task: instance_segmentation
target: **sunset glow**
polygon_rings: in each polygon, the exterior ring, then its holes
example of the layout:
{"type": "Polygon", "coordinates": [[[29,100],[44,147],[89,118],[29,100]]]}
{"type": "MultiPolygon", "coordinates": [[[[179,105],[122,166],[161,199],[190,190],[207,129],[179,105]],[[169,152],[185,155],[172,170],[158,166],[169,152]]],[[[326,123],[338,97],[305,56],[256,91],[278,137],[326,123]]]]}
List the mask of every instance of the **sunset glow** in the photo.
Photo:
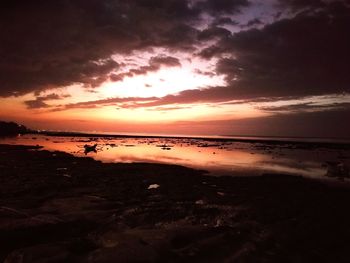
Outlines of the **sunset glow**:
{"type": "MultiPolygon", "coordinates": [[[[61,27],[62,39],[58,42],[46,37],[44,43],[40,31],[22,24],[23,28],[36,36],[32,40],[47,46],[57,45],[49,52],[44,46],[40,55],[29,45],[16,55],[16,50],[8,51],[6,71],[1,78],[2,90],[0,97],[1,106],[0,119],[17,121],[38,129],[66,129],[74,123],[75,130],[90,131],[137,132],[141,130],[163,133],[277,135],[281,132],[286,135],[307,136],[312,132],[323,130],[316,127],[324,124],[325,117],[330,124],[334,119],[331,115],[347,116],[350,102],[348,73],[343,72],[345,64],[320,44],[314,48],[330,63],[329,67],[321,67],[316,55],[312,61],[306,59],[313,54],[303,47],[312,45],[313,37],[301,40],[300,35],[314,34],[307,31],[281,36],[286,28],[297,28],[300,23],[308,23],[319,17],[319,27],[324,29],[324,36],[313,36],[327,39],[327,32],[342,31],[340,27],[335,28],[326,21],[329,13],[336,19],[337,13],[330,3],[317,11],[308,10],[303,17],[297,16],[297,7],[283,5],[276,1],[263,1],[255,0],[248,3],[228,4],[224,6],[212,4],[214,9],[207,9],[203,1],[190,1],[182,7],[183,16],[172,12],[169,6],[161,4],[159,8],[159,16],[154,16],[148,5],[131,4],[137,11],[128,13],[128,7],[112,1],[109,7],[101,7],[106,21],[99,21],[92,8],[85,11],[97,20],[89,26],[89,32],[82,31],[75,20],[63,20],[71,27],[61,27]],[[302,119],[308,119],[303,130],[294,129],[302,119]],[[299,58],[290,56],[290,48],[300,52],[299,58]],[[83,39],[88,42],[75,42],[71,34],[83,39]],[[11,57],[16,56],[20,59],[16,62],[11,57]]],[[[327,130],[322,136],[344,136],[346,132],[327,130]]],[[[18,9],[19,14],[25,11],[26,17],[36,16],[35,11],[18,9]]],[[[73,11],[72,7],[58,7],[62,14],[73,11]]],[[[342,51],[343,45],[335,44],[334,50],[342,51]]],[[[53,21],[61,21],[63,17],[52,15],[53,21]]],[[[89,19],[81,15],[81,23],[88,23],[89,19]]],[[[47,15],[54,11],[51,6],[47,6],[47,15]]],[[[349,6],[339,4],[339,8],[348,10],[349,6]]],[[[341,18],[347,23],[350,18],[341,18]]],[[[176,3],[169,5],[176,9],[176,3]]]]}
{"type": "Polygon", "coordinates": [[[115,262],[349,262],[350,236],[348,207],[350,195],[350,0],[33,0],[5,0],[0,3],[0,262],[10,263],[61,262],[92,263],[115,262]]]}

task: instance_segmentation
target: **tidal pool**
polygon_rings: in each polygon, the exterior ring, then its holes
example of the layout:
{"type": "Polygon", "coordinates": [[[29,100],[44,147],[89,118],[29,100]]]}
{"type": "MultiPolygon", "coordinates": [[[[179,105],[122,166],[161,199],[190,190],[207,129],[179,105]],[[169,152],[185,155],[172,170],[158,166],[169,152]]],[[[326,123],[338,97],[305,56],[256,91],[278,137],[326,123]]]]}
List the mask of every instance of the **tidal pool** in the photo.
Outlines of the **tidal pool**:
{"type": "Polygon", "coordinates": [[[145,138],[93,137],[67,137],[36,135],[26,135],[16,137],[0,139],[0,144],[35,145],[41,145],[45,150],[54,151],[63,151],[78,156],[87,156],[103,162],[144,162],[174,164],[206,170],[212,175],[259,175],[265,173],[279,173],[300,175],[313,178],[327,178],[330,164],[341,164],[345,167],[350,167],[350,151],[346,149],[336,149],[321,147],[296,147],[292,144],[267,144],[263,141],[259,142],[245,142],[188,138],[157,138],[153,137],[145,138]],[[84,146],[92,146],[96,144],[96,151],[86,152],[84,146]]]}

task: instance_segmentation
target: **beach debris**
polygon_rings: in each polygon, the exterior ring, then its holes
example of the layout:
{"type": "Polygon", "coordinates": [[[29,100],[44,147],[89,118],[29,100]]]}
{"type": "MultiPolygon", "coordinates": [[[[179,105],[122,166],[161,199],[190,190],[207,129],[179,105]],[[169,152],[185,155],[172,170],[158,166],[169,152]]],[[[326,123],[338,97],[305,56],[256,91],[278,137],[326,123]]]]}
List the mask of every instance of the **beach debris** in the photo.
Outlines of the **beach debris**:
{"type": "Polygon", "coordinates": [[[27,213],[23,211],[13,208],[4,206],[0,206],[0,211],[3,212],[9,212],[21,216],[31,219],[29,220],[37,221],[45,223],[55,223],[60,221],[61,220],[53,216],[45,215],[40,215],[34,216],[34,217],[27,213]]]}
{"type": "Polygon", "coordinates": [[[29,214],[26,213],[16,209],[10,207],[2,206],[0,207],[0,211],[6,211],[14,213],[20,215],[24,216],[29,217],[29,214]]]}
{"type": "Polygon", "coordinates": [[[328,161],[330,162],[326,162],[327,166],[328,166],[326,176],[328,177],[332,177],[336,178],[340,180],[343,180],[347,178],[350,178],[350,169],[344,163],[340,162],[334,162],[328,161]]]}
{"type": "Polygon", "coordinates": [[[200,143],[196,146],[199,147],[204,147],[202,148],[209,147],[218,147],[222,145],[218,144],[212,144],[204,143],[200,143]]]}
{"type": "Polygon", "coordinates": [[[221,192],[218,192],[216,193],[220,196],[225,196],[225,193],[221,192]]]}
{"type": "Polygon", "coordinates": [[[63,174],[62,176],[64,177],[71,178],[71,175],[67,174],[63,174]]]}
{"type": "Polygon", "coordinates": [[[160,145],[156,145],[156,147],[165,148],[169,148],[173,147],[173,145],[161,144],[160,145]]]}
{"type": "Polygon", "coordinates": [[[218,218],[216,221],[215,225],[214,226],[214,227],[218,227],[222,226],[224,222],[223,221],[222,219],[218,218]]]}
{"type": "Polygon", "coordinates": [[[90,152],[94,152],[97,153],[97,148],[96,150],[97,144],[91,145],[89,145],[85,144],[84,147],[84,151],[85,155],[90,152]]]}
{"type": "Polygon", "coordinates": [[[198,200],[194,203],[197,205],[204,205],[205,203],[205,201],[203,200],[198,200]]]}
{"type": "Polygon", "coordinates": [[[163,147],[160,149],[165,150],[171,150],[171,148],[169,147],[163,147]]]}
{"type": "Polygon", "coordinates": [[[106,200],[106,198],[100,197],[101,196],[91,195],[86,195],[87,198],[98,200],[106,200]]]}
{"type": "Polygon", "coordinates": [[[160,187],[160,185],[158,184],[152,184],[150,185],[149,185],[147,189],[149,190],[152,189],[156,189],[160,187]]]}
{"type": "Polygon", "coordinates": [[[91,142],[91,140],[89,139],[80,139],[76,140],[71,140],[74,142],[91,142]]]}
{"type": "Polygon", "coordinates": [[[60,171],[67,170],[67,168],[63,167],[59,168],[56,168],[57,171],[60,171]]]}

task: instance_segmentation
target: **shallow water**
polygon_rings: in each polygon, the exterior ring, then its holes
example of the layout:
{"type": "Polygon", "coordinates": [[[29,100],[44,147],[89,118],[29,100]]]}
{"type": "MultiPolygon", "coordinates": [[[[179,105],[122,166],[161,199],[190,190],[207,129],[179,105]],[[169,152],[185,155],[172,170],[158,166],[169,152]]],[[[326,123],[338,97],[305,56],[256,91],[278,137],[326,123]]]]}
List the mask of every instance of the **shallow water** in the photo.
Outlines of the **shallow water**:
{"type": "Polygon", "coordinates": [[[0,139],[0,143],[24,145],[42,145],[44,149],[52,151],[56,150],[70,153],[76,156],[88,156],[103,162],[148,162],[174,164],[182,165],[194,168],[207,170],[213,175],[257,175],[265,173],[274,173],[295,174],[315,178],[325,178],[330,166],[326,162],[340,163],[346,167],[350,167],[350,150],[342,150],[322,148],[314,148],[296,149],[290,145],[267,145],[263,142],[259,143],[224,141],[210,141],[203,139],[175,138],[120,138],[98,137],[91,138],[83,137],[60,137],[37,135],[26,135],[17,137],[0,139]],[[84,145],[93,145],[97,143],[96,152],[84,153],[84,145]]]}

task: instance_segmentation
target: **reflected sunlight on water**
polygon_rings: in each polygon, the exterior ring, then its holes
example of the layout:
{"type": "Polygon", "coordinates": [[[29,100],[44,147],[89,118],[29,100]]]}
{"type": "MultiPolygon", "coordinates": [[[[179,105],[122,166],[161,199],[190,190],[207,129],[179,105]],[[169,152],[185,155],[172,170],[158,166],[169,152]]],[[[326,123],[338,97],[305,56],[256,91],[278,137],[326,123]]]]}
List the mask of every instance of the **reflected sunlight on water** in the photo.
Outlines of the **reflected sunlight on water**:
{"type": "MultiPolygon", "coordinates": [[[[151,162],[183,165],[194,168],[207,170],[214,175],[257,175],[269,172],[295,174],[317,178],[323,177],[327,172],[327,167],[324,163],[328,161],[337,161],[339,156],[339,151],[330,149],[295,149],[292,147],[283,147],[279,145],[275,145],[272,147],[267,147],[262,143],[236,142],[230,141],[210,141],[203,139],[179,138],[119,138],[97,137],[92,138],[80,137],[58,137],[38,135],[26,135],[14,138],[4,138],[0,139],[0,143],[5,143],[23,145],[42,145],[46,150],[55,151],[64,151],[72,154],[76,156],[88,156],[103,162],[151,162]],[[93,145],[97,143],[96,152],[84,153],[84,145],[93,145]]],[[[349,151],[340,153],[349,157],[349,151]]]]}

